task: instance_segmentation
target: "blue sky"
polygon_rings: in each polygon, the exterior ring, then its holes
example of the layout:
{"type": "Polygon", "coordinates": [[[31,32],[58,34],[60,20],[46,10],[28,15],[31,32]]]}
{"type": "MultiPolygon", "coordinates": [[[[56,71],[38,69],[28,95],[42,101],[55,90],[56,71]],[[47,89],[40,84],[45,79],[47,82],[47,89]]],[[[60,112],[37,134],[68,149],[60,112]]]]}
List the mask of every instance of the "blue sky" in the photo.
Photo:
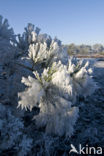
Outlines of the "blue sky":
{"type": "Polygon", "coordinates": [[[47,33],[53,37],[57,36],[62,42],[66,44],[70,43],[81,44],[87,44],[104,43],[104,0],[0,0],[0,14],[4,17],[8,19],[10,24],[14,29],[15,33],[21,33],[24,31],[24,27],[30,22],[37,26],[41,28],[41,32],[47,33]]]}

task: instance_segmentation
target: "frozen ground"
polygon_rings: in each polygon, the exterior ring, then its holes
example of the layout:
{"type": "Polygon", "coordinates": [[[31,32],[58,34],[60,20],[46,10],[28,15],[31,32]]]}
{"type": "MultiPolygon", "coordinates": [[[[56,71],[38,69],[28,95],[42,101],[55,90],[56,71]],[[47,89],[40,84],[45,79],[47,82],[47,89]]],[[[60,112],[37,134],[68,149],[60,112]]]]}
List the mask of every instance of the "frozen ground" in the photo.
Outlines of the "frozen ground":
{"type": "Polygon", "coordinates": [[[104,61],[98,61],[95,63],[95,67],[96,67],[99,68],[97,67],[104,68],[104,61]]]}

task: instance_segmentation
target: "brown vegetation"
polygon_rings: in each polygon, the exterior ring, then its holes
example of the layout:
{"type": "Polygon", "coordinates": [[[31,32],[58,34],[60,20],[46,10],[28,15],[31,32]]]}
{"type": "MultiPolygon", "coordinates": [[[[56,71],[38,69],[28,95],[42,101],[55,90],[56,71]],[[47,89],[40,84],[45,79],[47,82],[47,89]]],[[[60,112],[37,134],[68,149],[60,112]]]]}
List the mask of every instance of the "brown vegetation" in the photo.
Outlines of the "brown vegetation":
{"type": "Polygon", "coordinates": [[[80,58],[104,58],[104,55],[97,54],[95,55],[74,55],[75,57],[80,58]]]}

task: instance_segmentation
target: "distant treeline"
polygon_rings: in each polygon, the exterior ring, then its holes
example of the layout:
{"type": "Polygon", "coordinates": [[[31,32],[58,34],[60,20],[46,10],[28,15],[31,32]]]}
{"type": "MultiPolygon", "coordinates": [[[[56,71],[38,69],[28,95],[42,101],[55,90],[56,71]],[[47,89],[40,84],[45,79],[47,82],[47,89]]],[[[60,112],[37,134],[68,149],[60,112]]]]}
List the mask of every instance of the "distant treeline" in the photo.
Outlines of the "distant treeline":
{"type": "Polygon", "coordinates": [[[101,44],[94,44],[93,46],[89,45],[83,45],[85,44],[80,45],[76,45],[72,43],[73,44],[65,45],[67,46],[69,55],[79,55],[77,54],[84,55],[88,55],[91,54],[89,55],[93,54],[91,55],[96,54],[104,55],[104,46],[101,44]]]}

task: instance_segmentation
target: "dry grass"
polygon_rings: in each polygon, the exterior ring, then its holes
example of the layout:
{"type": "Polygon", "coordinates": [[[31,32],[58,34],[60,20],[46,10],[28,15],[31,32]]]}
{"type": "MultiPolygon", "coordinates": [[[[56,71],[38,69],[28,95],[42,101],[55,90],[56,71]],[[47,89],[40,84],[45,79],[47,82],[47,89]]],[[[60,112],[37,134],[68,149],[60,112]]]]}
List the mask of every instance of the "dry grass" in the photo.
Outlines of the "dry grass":
{"type": "Polygon", "coordinates": [[[94,54],[96,55],[74,55],[75,57],[80,58],[104,58],[104,55],[94,54]]]}

